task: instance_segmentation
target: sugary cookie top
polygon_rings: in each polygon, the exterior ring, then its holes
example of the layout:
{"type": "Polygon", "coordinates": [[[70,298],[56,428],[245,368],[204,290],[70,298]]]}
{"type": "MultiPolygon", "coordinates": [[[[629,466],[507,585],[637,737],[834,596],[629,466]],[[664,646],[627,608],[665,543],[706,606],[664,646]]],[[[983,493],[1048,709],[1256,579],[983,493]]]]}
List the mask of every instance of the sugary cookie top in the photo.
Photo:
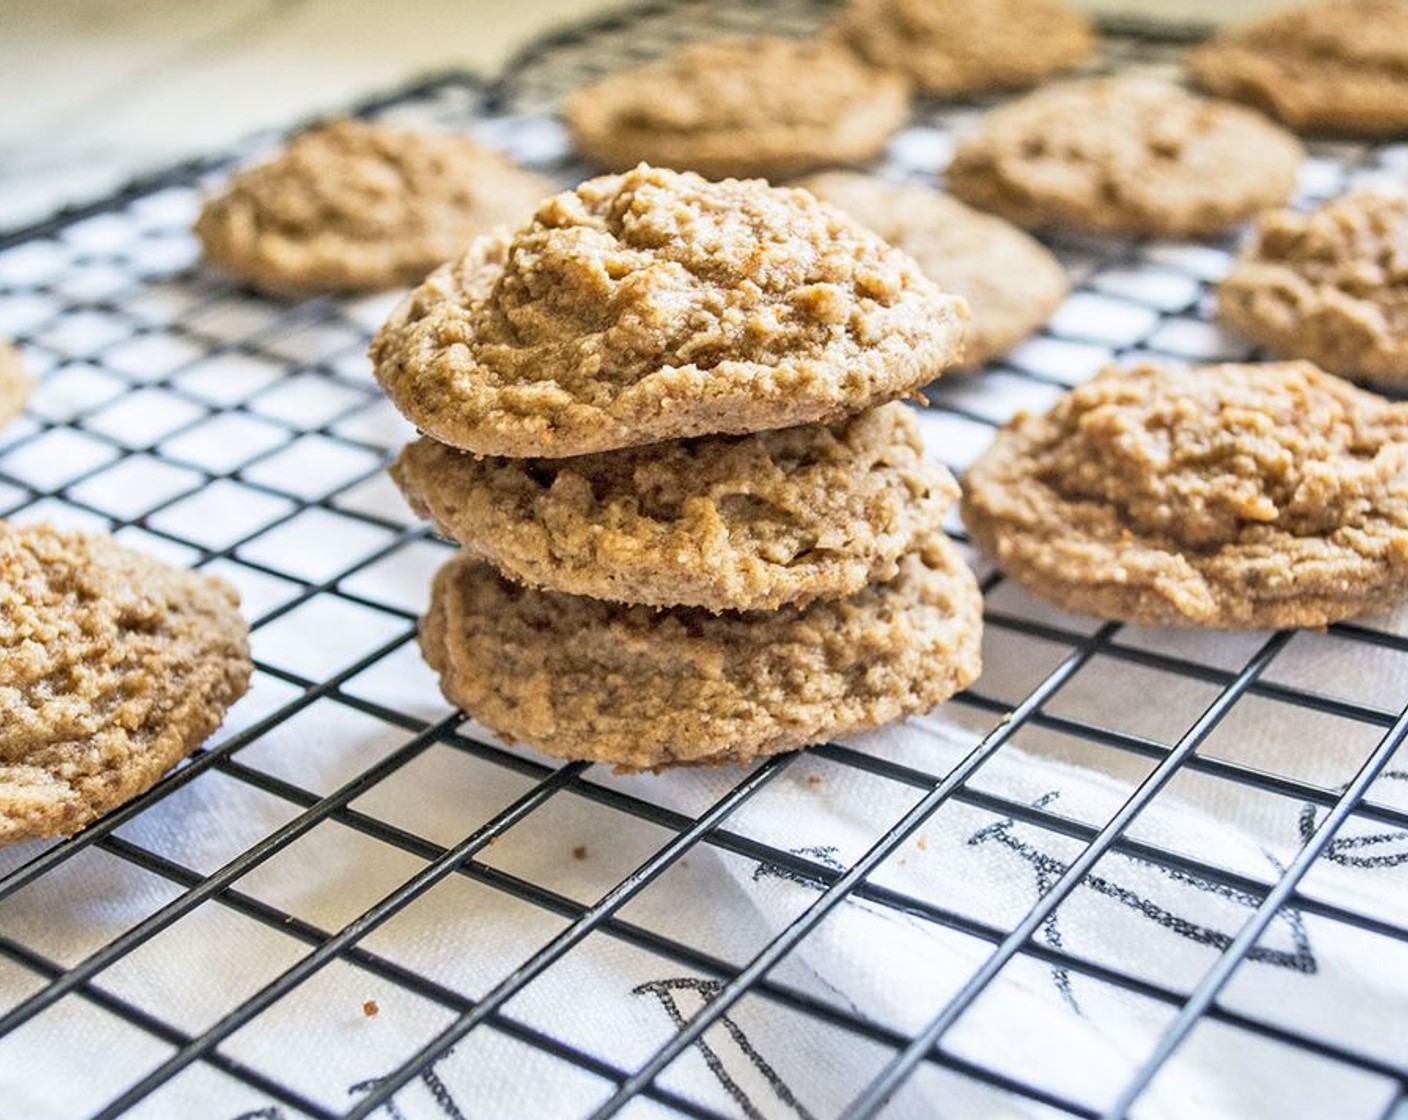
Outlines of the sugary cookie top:
{"type": "Polygon", "coordinates": [[[1105,375],[1071,392],[1041,425],[1028,426],[1043,483],[1070,501],[1096,501],[1119,511],[1120,521],[1139,535],[1163,537],[1188,550],[1212,550],[1268,529],[1294,537],[1320,536],[1385,517],[1408,524],[1408,509],[1378,509],[1376,498],[1408,496],[1408,408],[1388,404],[1304,363],[1261,366],[1221,367],[1221,374],[1142,366],[1118,376],[1105,375]]]}
{"type": "Polygon", "coordinates": [[[366,121],[343,119],[299,135],[276,157],[237,174],[225,191],[208,201],[195,227],[209,255],[222,264],[272,288],[387,286],[419,279],[432,267],[462,252],[472,236],[503,224],[525,221],[537,201],[552,190],[551,185],[466,137],[404,130],[366,121]]]}
{"type": "Polygon", "coordinates": [[[1101,587],[1130,601],[1129,617],[1210,625],[1324,625],[1328,603],[1350,604],[1338,616],[1366,609],[1377,591],[1408,577],[1408,406],[1390,403],[1302,362],[1184,368],[1149,365],[1107,371],[1069,393],[1047,414],[1014,419],[968,474],[964,518],[985,546],[1040,590],[1056,586],[1085,603],[1080,588],[1101,587]]]}
{"type": "Polygon", "coordinates": [[[482,454],[562,456],[708,433],[750,431],[838,417],[907,392],[953,364],[960,350],[966,306],[925,279],[912,260],[810,194],[751,181],[709,182],[695,175],[642,166],[622,175],[592,179],[541,204],[532,222],[516,233],[480,238],[460,261],[437,271],[395,311],[371,347],[378,378],[406,416],[437,440],[482,454]]]}
{"type": "Polygon", "coordinates": [[[1049,73],[1080,63],[1094,51],[1095,39],[1088,19],[1063,0],[851,0],[834,22],[834,33],[872,63],[903,72],[928,92],[940,94],[1018,87],[1034,84],[1049,73]]]}
{"type": "Polygon", "coordinates": [[[989,113],[976,134],[961,143],[947,174],[950,189],[966,200],[1028,226],[1060,224],[1108,231],[1175,235],[1216,232],[1266,206],[1285,201],[1293,188],[1303,149],[1294,138],[1252,110],[1195,95],[1165,82],[1141,77],[1119,77],[1067,83],[1046,88],[989,113]]]}
{"type": "Polygon", "coordinates": [[[246,628],[233,589],[216,578],[174,569],[101,537],[0,523],[0,840],[67,833],[151,783],[217,727],[228,705],[244,692],[250,672],[246,628]]]}
{"type": "Polygon", "coordinates": [[[1310,214],[1281,209],[1264,215],[1237,263],[1219,289],[1219,307],[1224,318],[1282,354],[1310,358],[1340,374],[1398,380],[1408,379],[1408,197],[1361,191],[1332,200],[1310,214]]]}

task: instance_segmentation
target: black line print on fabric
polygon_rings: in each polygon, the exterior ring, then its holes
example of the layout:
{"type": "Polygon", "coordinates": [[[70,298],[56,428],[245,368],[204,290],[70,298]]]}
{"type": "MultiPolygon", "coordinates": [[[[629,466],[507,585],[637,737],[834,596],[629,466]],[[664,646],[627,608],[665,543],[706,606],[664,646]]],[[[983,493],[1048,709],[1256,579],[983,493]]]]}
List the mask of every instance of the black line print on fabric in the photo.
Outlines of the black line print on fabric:
{"type": "MultiPolygon", "coordinates": [[[[1081,885],[1128,908],[1159,927],[1196,944],[1213,947],[1221,953],[1231,945],[1236,931],[1223,931],[1176,912],[1107,875],[1088,874],[1081,885]]],[[[976,846],[995,840],[1032,866],[1040,893],[1065,872],[1067,863],[1047,853],[1014,833],[1021,826],[1012,818],[1005,818],[974,833],[967,842],[976,846]]],[[[1246,958],[1308,975],[1316,973],[1317,964],[1301,912],[1288,908],[1275,918],[1285,929],[1291,944],[1290,949],[1258,945],[1249,950],[1246,958]]],[[[1227,900],[1253,911],[1261,899],[1245,891],[1217,883],[1136,856],[1120,855],[1127,862],[1151,871],[1179,886],[1227,900]]],[[[1059,798],[1060,790],[1051,790],[1031,803],[1034,808],[1044,808],[1059,798]]],[[[1262,854],[1280,875],[1285,869],[1265,850],[1262,854]]],[[[1054,980],[1064,997],[1069,989],[1069,976],[1063,988],[1061,979],[1054,980]]],[[[1051,942],[1048,930],[1048,944],[1061,949],[1060,942],[1051,942]]]]}
{"type": "MultiPolygon", "coordinates": [[[[734,1020],[726,1013],[719,1020],[744,1058],[767,1084],[780,1104],[799,1120],[816,1120],[778,1073],[766,1060],[734,1020]]],[[[687,977],[649,981],[632,989],[632,994],[653,996],[657,999],[677,1030],[685,1026],[689,1018],[681,1008],[676,993],[692,993],[700,998],[701,1004],[709,1002],[724,985],[721,981],[687,977]]],[[[695,1044],[710,1072],[750,1120],[771,1120],[782,1115],[775,1107],[761,1108],[730,1073],[718,1052],[701,1037],[695,1044]]]]}
{"type": "MultiPolygon", "coordinates": [[[[1408,864],[1408,830],[1391,830],[1386,832],[1334,837],[1326,848],[1322,858],[1342,866],[1363,869],[1377,869],[1394,868],[1408,864]],[[1393,845],[1397,846],[1396,850],[1386,851],[1379,850],[1393,845]],[[1353,854],[1368,850],[1372,854],[1353,854]]],[[[1301,842],[1308,842],[1318,826],[1321,814],[1313,803],[1303,803],[1298,825],[1301,842]]],[[[1386,770],[1380,776],[1381,781],[1408,781],[1408,770],[1386,770]]]]}

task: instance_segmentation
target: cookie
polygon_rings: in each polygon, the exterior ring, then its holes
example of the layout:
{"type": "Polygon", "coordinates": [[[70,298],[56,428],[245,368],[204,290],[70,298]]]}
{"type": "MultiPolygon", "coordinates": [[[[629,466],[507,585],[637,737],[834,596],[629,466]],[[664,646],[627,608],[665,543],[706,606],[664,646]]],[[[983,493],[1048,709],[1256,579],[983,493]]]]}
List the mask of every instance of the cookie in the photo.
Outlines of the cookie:
{"type": "Polygon", "coordinates": [[[1293,137],[1250,109],[1193,95],[1172,85],[1148,78],[1120,77],[1066,83],[1039,91],[988,113],[976,134],[961,142],[946,175],[949,189],[970,203],[1030,228],[1056,226],[1079,230],[1159,236],[1212,236],[1270,206],[1285,202],[1294,187],[1303,149],[1293,137]]]}
{"type": "Polygon", "coordinates": [[[922,92],[942,96],[1029,87],[1054,73],[1081,64],[1093,55],[1096,42],[1088,19],[1062,0],[850,0],[833,24],[830,32],[875,66],[905,74],[922,92]]]}
{"type": "Polygon", "coordinates": [[[1190,69],[1196,81],[1212,92],[1256,105],[1297,130],[1337,132],[1379,138],[1408,131],[1408,6],[1398,0],[1334,0],[1274,13],[1223,34],[1191,54],[1190,69]]]}
{"type": "Polygon", "coordinates": [[[662,60],[617,72],[574,91],[565,104],[565,116],[577,151],[606,170],[626,170],[640,162],[697,172],[709,178],[742,177],[784,178],[819,166],[868,160],[878,155],[888,137],[903,125],[908,113],[908,85],[900,76],[871,69],[839,45],[819,40],[762,37],[725,39],[688,45],[662,60]]]}
{"type": "Polygon", "coordinates": [[[553,192],[553,185],[466,137],[408,131],[346,118],[299,135],[277,157],[237,174],[226,189],[205,202],[194,228],[208,259],[262,288],[276,292],[378,289],[418,282],[434,267],[461,254],[473,236],[503,224],[516,225],[527,220],[538,200],[553,192]]]}
{"type": "Polygon", "coordinates": [[[1363,191],[1335,199],[1309,215],[1283,209],[1263,216],[1235,265],[1218,289],[1218,318],[1282,357],[1308,359],[1337,374],[1408,383],[1408,198],[1363,191]]]}
{"type": "Polygon", "coordinates": [[[713,611],[774,609],[784,604],[842,597],[894,576],[899,558],[917,538],[937,531],[958,490],[945,467],[927,458],[910,408],[894,402],[830,426],[808,425],[746,436],[716,436],[559,460],[478,458],[423,438],[405,449],[390,471],[415,511],[509,578],[529,586],[628,603],[696,606],[713,611]]]}
{"type": "Polygon", "coordinates": [[[967,304],[940,291],[910,258],[808,193],[751,180],[720,182],[644,166],[621,175],[596,178],[545,202],[523,230],[479,238],[460,261],[437,270],[394,311],[371,345],[376,377],[403,415],[433,439],[477,454],[556,458],[707,434],[746,432],[834,420],[906,394],[960,360],[967,304]]]}
{"type": "Polygon", "coordinates": [[[622,770],[652,769],[679,763],[738,763],[865,729],[929,709],[975,680],[980,670],[981,599],[974,577],[950,541],[936,533],[903,557],[896,578],[841,600],[820,600],[775,612],[716,615],[687,607],[658,611],[521,588],[465,554],[440,570],[421,629],[422,646],[447,698],[506,739],[526,741],[554,755],[613,763],[622,770]]]}
{"type": "Polygon", "coordinates": [[[33,390],[33,383],[23,367],[19,352],[10,344],[0,341],[0,429],[22,413],[33,390]]]}
{"type": "Polygon", "coordinates": [[[1127,371],[1111,368],[1069,393],[1043,416],[1020,415],[1007,425],[964,478],[963,518],[975,543],[1020,583],[1062,608],[1140,624],[1236,629],[1314,627],[1388,606],[1408,590],[1408,405],[1392,403],[1304,363],[1218,365],[1189,369],[1144,364],[1127,371]]]}
{"type": "Polygon", "coordinates": [[[179,570],[117,545],[111,538],[0,523],[0,842],[69,835],[148,788],[217,729],[230,705],[245,692],[251,672],[246,629],[234,590],[217,578],[179,570]]]}
{"type": "Polygon", "coordinates": [[[915,259],[924,273],[943,290],[966,298],[971,312],[963,363],[968,368],[980,366],[1038,329],[1065,298],[1070,286],[1062,264],[1040,242],[1004,220],[977,211],[952,198],[918,186],[891,185],[866,174],[832,170],[797,182],[827,203],[832,203],[915,259]]]}

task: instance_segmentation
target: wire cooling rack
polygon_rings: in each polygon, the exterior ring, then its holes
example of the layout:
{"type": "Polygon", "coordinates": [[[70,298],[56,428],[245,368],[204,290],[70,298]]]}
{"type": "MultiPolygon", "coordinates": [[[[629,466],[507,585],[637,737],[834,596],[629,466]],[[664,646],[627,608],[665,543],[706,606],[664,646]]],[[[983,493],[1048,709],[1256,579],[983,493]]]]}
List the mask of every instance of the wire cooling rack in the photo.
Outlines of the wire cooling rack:
{"type": "MultiPolygon", "coordinates": [[[[987,569],[986,675],[913,735],[830,744],[737,771],[624,778],[502,744],[446,707],[416,652],[413,630],[432,571],[449,553],[407,514],[382,469],[409,431],[374,389],[364,351],[388,297],[277,303],[199,269],[189,228],[202,187],[276,138],[264,136],[236,154],[191,164],[0,242],[0,333],[16,337],[40,386],[27,417],[0,434],[0,516],[113,531],[121,541],[234,581],[253,625],[256,683],[215,739],[151,791],[70,840],[0,852],[0,1111],[17,1116],[747,1116],[1319,1115],[1328,1091],[1338,1117],[1403,1116],[1408,1059],[1408,767],[1394,757],[1408,729],[1408,618],[1401,614],[1311,632],[1209,636],[1103,625],[1040,605],[987,569]],[[807,954],[862,921],[923,938],[906,954],[848,933],[832,940],[881,996],[916,990],[899,1015],[807,954]],[[1117,1006],[1150,1030],[1072,1055],[1054,1044],[1117,1006]],[[1028,1003],[992,999],[1029,974],[1064,1014],[1033,1040],[1028,1003]],[[947,946],[963,967],[937,992],[919,992],[926,965],[947,946]],[[804,822],[848,802],[849,834],[820,843],[804,822]],[[896,885],[902,865],[926,855],[938,871],[933,890],[896,885]],[[1207,840],[1209,823],[1237,825],[1247,851],[1207,840]],[[780,909],[747,906],[752,891],[790,891],[780,909]]],[[[960,471],[1016,407],[1041,407],[1111,358],[1240,359],[1250,351],[1210,323],[1209,286],[1227,266],[1229,245],[1077,240],[1056,244],[1076,287],[1044,331],[978,376],[941,381],[922,423],[933,450],[960,471]]],[[[369,115],[463,127],[568,183],[580,175],[550,108],[570,85],[686,37],[730,28],[815,26],[820,6],[795,2],[730,8],[679,1],[649,6],[534,45],[491,87],[450,74],[361,108],[369,115]]],[[[928,182],[982,105],[923,105],[883,161],[886,175],[928,182]]],[[[1307,202],[1408,167],[1405,149],[1319,144],[1303,181],[1307,202]]],[[[1172,47],[1129,37],[1112,41],[1105,66],[1169,69],[1172,47]]]]}

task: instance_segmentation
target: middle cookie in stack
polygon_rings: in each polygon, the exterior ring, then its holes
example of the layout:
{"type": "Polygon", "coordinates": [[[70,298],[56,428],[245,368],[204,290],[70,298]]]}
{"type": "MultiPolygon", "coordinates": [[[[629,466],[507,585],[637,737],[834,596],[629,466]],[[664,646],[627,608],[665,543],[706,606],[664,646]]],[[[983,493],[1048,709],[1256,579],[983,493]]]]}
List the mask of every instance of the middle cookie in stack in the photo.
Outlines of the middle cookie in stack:
{"type": "Polygon", "coordinates": [[[545,202],[526,228],[477,240],[463,259],[437,271],[395,311],[372,345],[378,378],[398,407],[426,433],[403,452],[392,473],[414,507],[464,547],[437,577],[421,643],[448,697],[495,731],[557,754],[644,769],[680,762],[744,761],[929,709],[977,677],[981,603],[974,579],[939,527],[957,489],[944,467],[925,458],[913,416],[894,401],[960,360],[966,307],[925,280],[912,260],[808,193],[737,180],[720,182],[646,167],[594,180],[545,202]]]}

